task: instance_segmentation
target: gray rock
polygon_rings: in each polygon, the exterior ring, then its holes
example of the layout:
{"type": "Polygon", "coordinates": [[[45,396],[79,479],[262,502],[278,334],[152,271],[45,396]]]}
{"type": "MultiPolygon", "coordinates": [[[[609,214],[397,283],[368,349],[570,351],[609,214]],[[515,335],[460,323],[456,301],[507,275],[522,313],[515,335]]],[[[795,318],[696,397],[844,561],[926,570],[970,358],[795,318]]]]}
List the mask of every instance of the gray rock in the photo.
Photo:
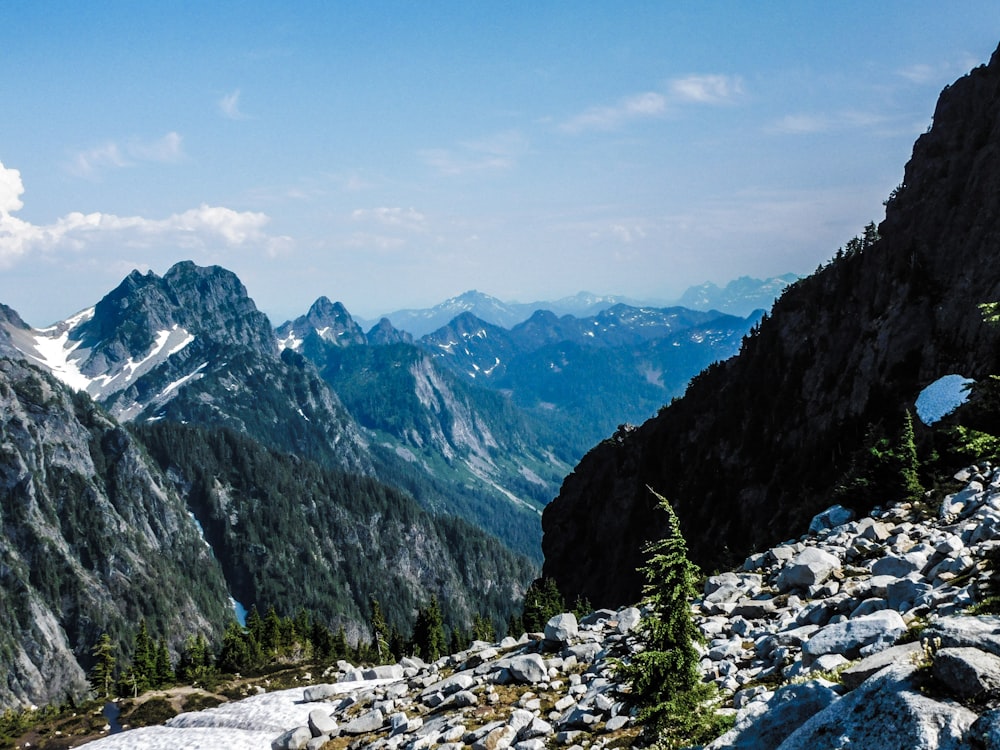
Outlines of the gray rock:
{"type": "Polygon", "coordinates": [[[871,569],[873,576],[891,576],[895,578],[904,578],[911,573],[921,571],[927,562],[928,556],[917,552],[900,555],[888,555],[874,562],[871,569]]]}
{"type": "Polygon", "coordinates": [[[920,581],[904,578],[887,585],[887,601],[889,608],[899,611],[903,610],[903,604],[910,604],[906,609],[911,609],[918,599],[933,588],[930,584],[920,581]]]}
{"type": "Polygon", "coordinates": [[[869,615],[826,626],[818,631],[807,641],[802,644],[803,660],[808,661],[824,654],[839,653],[850,659],[859,657],[862,647],[875,646],[874,650],[881,650],[891,645],[906,630],[906,626],[899,613],[891,610],[884,610],[869,615]]]}
{"type": "Polygon", "coordinates": [[[517,737],[520,741],[542,737],[547,737],[553,734],[553,728],[550,723],[538,717],[532,716],[530,722],[518,731],[517,737]]]}
{"type": "Polygon", "coordinates": [[[590,663],[594,661],[601,650],[601,644],[597,642],[586,642],[571,645],[566,647],[561,653],[566,658],[573,657],[580,663],[590,663]]]}
{"type": "Polygon", "coordinates": [[[922,638],[933,640],[940,639],[942,648],[959,647],[973,647],[1000,656],[1000,616],[948,616],[932,621],[922,634],[922,638]]]}
{"type": "Polygon", "coordinates": [[[888,667],[898,664],[910,664],[922,657],[923,649],[920,643],[914,642],[891,647],[863,659],[841,672],[840,677],[842,684],[850,690],[855,689],[871,676],[888,667]]]}
{"type": "Polygon", "coordinates": [[[302,726],[286,731],[271,743],[272,750],[303,750],[313,737],[313,735],[309,728],[302,726]]]}
{"type": "Polygon", "coordinates": [[[478,704],[478,697],[470,691],[466,690],[455,692],[451,698],[452,705],[459,707],[470,707],[478,704]]]}
{"type": "Polygon", "coordinates": [[[338,694],[342,693],[343,689],[331,684],[318,684],[306,688],[303,693],[303,700],[306,702],[314,702],[321,701],[338,694]]]}
{"type": "Polygon", "coordinates": [[[381,710],[377,709],[373,709],[357,717],[341,727],[341,733],[354,735],[359,734],[364,734],[376,731],[381,728],[384,722],[384,716],[381,710]]]}
{"type": "Polygon", "coordinates": [[[958,705],[937,702],[921,694],[911,681],[916,665],[900,665],[884,670],[844,697],[813,716],[778,746],[778,750],[832,750],[844,748],[906,748],[910,750],[959,750],[964,735],[976,719],[976,714],[958,705]]]}
{"type": "Polygon", "coordinates": [[[774,615],[778,612],[778,608],[771,599],[752,600],[746,599],[738,602],[736,606],[733,610],[732,614],[753,620],[757,620],[767,618],[774,615]]]}
{"type": "Polygon", "coordinates": [[[789,685],[777,690],[768,701],[753,703],[738,714],[734,728],[707,746],[705,750],[721,750],[728,747],[737,750],[757,750],[761,748],[775,748],[813,716],[838,700],[837,692],[817,681],[789,685]]]}
{"type": "Polygon", "coordinates": [[[886,599],[877,597],[872,597],[861,602],[850,614],[850,619],[862,617],[888,608],[889,604],[886,599]]]}
{"type": "Polygon", "coordinates": [[[1000,692],[1000,657],[974,648],[961,647],[957,648],[942,648],[934,655],[932,671],[935,678],[945,685],[953,694],[961,698],[996,697],[1000,692]]]}
{"type": "Polygon", "coordinates": [[[815,547],[808,547],[789,561],[782,569],[777,578],[776,583],[778,589],[783,592],[798,588],[803,589],[822,583],[835,571],[841,567],[840,560],[832,554],[815,547]]]}
{"type": "Polygon", "coordinates": [[[813,517],[809,526],[809,532],[815,534],[827,529],[832,529],[838,526],[845,524],[854,519],[855,515],[853,511],[840,505],[835,505],[820,513],[813,517]]]}
{"type": "Polygon", "coordinates": [[[544,630],[545,640],[558,643],[566,643],[578,633],[578,624],[575,615],[571,613],[564,613],[552,617],[546,624],[544,630]]]}
{"type": "Polygon", "coordinates": [[[322,709],[315,709],[309,713],[308,720],[308,725],[313,737],[317,737],[323,735],[331,735],[337,731],[338,727],[337,723],[328,712],[322,709]]]}
{"type": "Polygon", "coordinates": [[[973,747],[985,750],[1000,750],[1000,708],[995,708],[982,714],[973,724],[966,737],[967,742],[973,747]]]}
{"type": "Polygon", "coordinates": [[[610,732],[615,732],[627,726],[630,722],[630,718],[626,715],[619,715],[609,719],[606,723],[605,727],[605,731],[610,732]]]}
{"type": "Polygon", "coordinates": [[[446,696],[462,690],[466,690],[475,685],[476,681],[474,676],[468,672],[458,672],[425,688],[422,692],[422,697],[438,692],[446,696]]]}
{"type": "Polygon", "coordinates": [[[517,731],[514,727],[505,724],[494,729],[480,739],[470,744],[473,750],[501,750],[512,746],[517,731]]]}
{"type": "Polygon", "coordinates": [[[363,670],[363,677],[365,680],[388,679],[403,679],[403,675],[404,667],[398,664],[392,665],[383,665],[363,670]]]}
{"type": "Polygon", "coordinates": [[[546,667],[542,658],[539,654],[522,654],[512,658],[507,667],[512,677],[518,682],[530,684],[541,682],[547,679],[548,675],[546,667]]]}
{"type": "Polygon", "coordinates": [[[641,618],[641,614],[638,608],[634,607],[627,607],[617,613],[616,618],[618,623],[616,629],[621,634],[627,633],[634,629],[638,624],[641,618]]]}
{"type": "Polygon", "coordinates": [[[579,625],[588,627],[596,625],[603,621],[610,621],[615,619],[616,614],[613,610],[607,609],[599,609],[590,613],[579,620],[579,625]]]}

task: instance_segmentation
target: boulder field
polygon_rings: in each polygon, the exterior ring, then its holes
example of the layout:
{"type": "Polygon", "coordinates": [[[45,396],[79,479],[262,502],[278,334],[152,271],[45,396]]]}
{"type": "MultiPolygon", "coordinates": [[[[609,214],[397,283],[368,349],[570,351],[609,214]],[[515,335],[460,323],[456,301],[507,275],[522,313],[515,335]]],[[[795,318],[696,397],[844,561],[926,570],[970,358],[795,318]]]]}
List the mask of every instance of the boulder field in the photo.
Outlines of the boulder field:
{"type": "MultiPolygon", "coordinates": [[[[692,610],[705,641],[700,647],[703,678],[719,687],[719,710],[733,715],[734,727],[706,749],[954,748],[958,750],[1000,749],[1000,616],[970,614],[971,605],[989,594],[993,573],[989,560],[1000,548],[1000,470],[984,465],[958,473],[962,489],[943,498],[938,512],[907,504],[880,509],[861,519],[838,506],[814,517],[809,534],[750,556],[739,570],[710,576],[692,610]]],[[[638,636],[641,610],[629,607],[617,611],[599,610],[581,619],[567,613],[551,618],[544,631],[494,643],[476,642],[466,651],[428,663],[410,657],[388,666],[361,669],[342,661],[322,675],[324,682],[174,717],[165,726],[134,730],[97,741],[93,750],[225,747],[229,750],[282,750],[342,747],[418,750],[422,748],[542,750],[547,747],[621,747],[637,744],[639,734],[628,688],[615,678],[614,659],[626,659],[642,647],[638,636]],[[205,744],[207,731],[222,739],[205,744]]]]}

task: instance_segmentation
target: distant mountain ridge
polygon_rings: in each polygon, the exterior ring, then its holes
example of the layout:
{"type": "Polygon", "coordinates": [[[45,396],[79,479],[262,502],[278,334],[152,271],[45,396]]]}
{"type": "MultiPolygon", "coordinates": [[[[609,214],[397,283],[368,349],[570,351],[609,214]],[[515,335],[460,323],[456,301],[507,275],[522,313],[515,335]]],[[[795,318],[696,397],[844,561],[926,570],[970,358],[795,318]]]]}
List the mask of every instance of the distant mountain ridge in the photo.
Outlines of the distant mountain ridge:
{"type": "MultiPolygon", "coordinates": [[[[644,300],[618,295],[596,295],[586,291],[552,301],[540,301],[529,303],[507,302],[473,289],[429,308],[397,310],[384,315],[396,328],[404,330],[418,338],[430,334],[449,323],[463,313],[469,313],[490,324],[509,329],[527,320],[538,311],[548,311],[559,317],[570,315],[579,318],[595,316],[605,309],[618,305],[642,308],[682,307],[705,311],[713,310],[745,318],[758,309],[768,310],[784,288],[798,279],[798,275],[791,273],[769,278],[760,279],[744,276],[729,282],[722,288],[711,282],[689,288],[676,302],[644,300]]],[[[359,323],[370,326],[373,322],[358,318],[359,323]]]]}

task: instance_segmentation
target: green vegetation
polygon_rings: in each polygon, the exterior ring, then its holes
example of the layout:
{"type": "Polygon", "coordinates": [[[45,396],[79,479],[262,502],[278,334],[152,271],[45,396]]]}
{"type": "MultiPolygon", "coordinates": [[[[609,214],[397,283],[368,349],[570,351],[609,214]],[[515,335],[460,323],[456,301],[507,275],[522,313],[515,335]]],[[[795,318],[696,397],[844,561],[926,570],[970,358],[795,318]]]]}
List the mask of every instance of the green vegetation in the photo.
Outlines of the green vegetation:
{"type": "Polygon", "coordinates": [[[619,676],[628,682],[641,709],[639,716],[647,731],[662,747],[675,748],[706,743],[726,730],[728,720],[717,715],[711,702],[715,694],[713,686],[702,682],[696,643],[702,639],[691,613],[690,603],[697,595],[698,568],[688,559],[687,548],[677,517],[667,500],[650,489],[667,515],[668,534],[662,539],[646,545],[647,564],[642,570],[646,580],[643,604],[650,612],[641,621],[638,629],[645,647],[628,662],[619,663],[619,676]]]}
{"type": "Polygon", "coordinates": [[[475,614],[482,614],[497,622],[505,622],[514,611],[535,569],[527,560],[510,552],[493,538],[462,520],[428,513],[407,496],[372,479],[329,469],[298,457],[267,450],[249,438],[224,430],[210,430],[163,422],[133,428],[155,460],[185,495],[224,572],[234,597],[248,606],[267,604],[280,612],[307,611],[329,627],[368,628],[372,596],[380,603],[386,625],[406,632],[422,602],[437,595],[443,620],[450,629],[467,630],[475,614]],[[498,583],[484,588],[484,579],[498,583]]]}
{"type": "Polygon", "coordinates": [[[835,491],[835,495],[844,502],[854,505],[869,506],[879,503],[889,504],[902,501],[916,502],[922,499],[924,492],[919,476],[920,468],[911,413],[905,411],[898,435],[893,440],[881,434],[874,427],[870,427],[863,448],[856,453],[848,474],[835,491]]]}

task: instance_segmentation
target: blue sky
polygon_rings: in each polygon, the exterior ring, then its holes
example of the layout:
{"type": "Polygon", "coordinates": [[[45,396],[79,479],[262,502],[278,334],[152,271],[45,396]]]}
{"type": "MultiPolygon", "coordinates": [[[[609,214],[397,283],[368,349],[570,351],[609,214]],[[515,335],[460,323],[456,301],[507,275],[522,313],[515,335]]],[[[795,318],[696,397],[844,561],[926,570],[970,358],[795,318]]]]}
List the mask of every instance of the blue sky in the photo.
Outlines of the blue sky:
{"type": "Polygon", "coordinates": [[[161,273],[181,259],[233,269],[276,324],[303,313],[320,294],[340,301],[365,318],[402,307],[429,306],[472,287],[508,300],[553,299],[583,290],[668,300],[695,283],[814,270],[869,221],[882,219],[882,201],[901,178],[915,138],[928,127],[940,89],[990,57],[1000,40],[1000,3],[992,2],[716,2],[512,2],[87,3],[5,1],[0,8],[0,44],[5,112],[0,128],[0,296],[34,325],[45,325],[94,303],[134,268],[161,273]]]}

